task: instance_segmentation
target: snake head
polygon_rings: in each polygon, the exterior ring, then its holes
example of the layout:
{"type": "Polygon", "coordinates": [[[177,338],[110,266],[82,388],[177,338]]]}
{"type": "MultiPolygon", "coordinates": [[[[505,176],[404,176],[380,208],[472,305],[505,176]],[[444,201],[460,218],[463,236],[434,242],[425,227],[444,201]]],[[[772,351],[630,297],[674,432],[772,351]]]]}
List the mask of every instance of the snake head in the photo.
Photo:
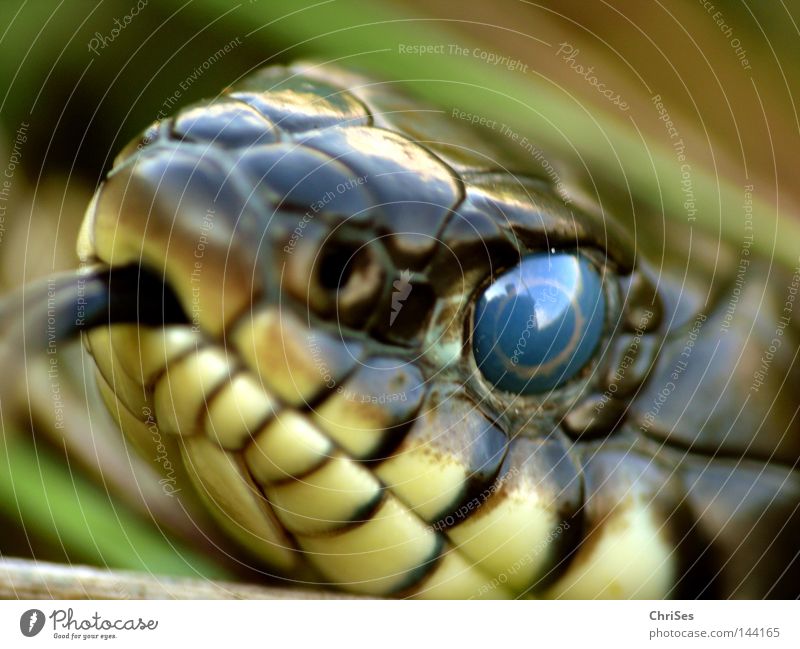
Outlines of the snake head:
{"type": "Polygon", "coordinates": [[[212,99],[155,124],[121,153],[89,209],[78,247],[82,258],[114,268],[134,266],[157,278],[182,306],[186,322],[156,327],[121,325],[94,329],[88,337],[102,393],[119,424],[149,458],[156,452],[175,482],[190,481],[225,529],[276,574],[374,595],[435,597],[594,596],[662,597],[679,592],[683,542],[696,543],[683,482],[627,422],[628,408],[649,373],[666,333],[661,296],[621,225],[603,212],[558,193],[554,168],[539,149],[488,139],[451,114],[421,109],[391,87],[328,67],[266,68],[212,99]]]}

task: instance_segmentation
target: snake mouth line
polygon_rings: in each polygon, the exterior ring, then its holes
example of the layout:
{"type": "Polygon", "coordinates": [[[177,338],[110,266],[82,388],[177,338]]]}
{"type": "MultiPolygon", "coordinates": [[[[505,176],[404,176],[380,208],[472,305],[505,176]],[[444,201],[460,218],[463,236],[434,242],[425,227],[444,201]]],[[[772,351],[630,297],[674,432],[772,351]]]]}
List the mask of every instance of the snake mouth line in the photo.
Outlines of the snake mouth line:
{"type": "MultiPolygon", "coordinates": [[[[96,360],[100,392],[123,431],[147,454],[153,416],[172,453],[181,456],[181,478],[190,481],[225,529],[280,574],[342,586],[368,594],[441,597],[455,595],[509,596],[520,587],[491,585],[491,572],[475,564],[476,551],[456,550],[448,530],[474,516],[480,493],[477,484],[493,485],[507,448],[503,434],[487,422],[473,428],[473,446],[492,436],[494,452],[475,468],[476,459],[444,448],[464,432],[453,417],[446,422],[447,435],[430,420],[442,413],[420,412],[428,406],[424,381],[416,368],[398,364],[398,359],[366,358],[357,344],[345,349],[324,331],[309,330],[291,313],[268,308],[238,322],[226,347],[191,325],[169,286],[147,271],[128,267],[101,271],[109,275],[120,297],[140,295],[143,287],[164,299],[147,300],[149,314],[135,322],[144,309],[110,310],[87,331],[87,346],[96,360]],[[447,474],[436,497],[422,485],[437,473],[447,474]],[[403,395],[403,399],[380,399],[386,393],[403,395]]],[[[500,480],[495,500],[484,507],[486,513],[508,500],[500,480]]]]}
{"type": "MultiPolygon", "coordinates": [[[[504,432],[480,413],[460,385],[428,387],[417,367],[394,358],[370,356],[356,340],[346,344],[323,329],[311,329],[291,310],[261,305],[237,322],[223,344],[184,321],[165,326],[118,325],[93,329],[87,344],[97,361],[100,390],[123,431],[146,449],[149,435],[138,413],[151,412],[181,461],[183,479],[190,481],[223,527],[253,553],[284,577],[330,584],[371,595],[430,597],[519,597],[533,592],[546,596],[570,595],[579,583],[606,577],[571,573],[576,552],[584,532],[582,476],[570,473],[568,455],[552,440],[520,440],[512,450],[504,432]],[[384,394],[403,394],[406,399],[382,400],[384,394]]],[[[642,502],[626,507],[627,524],[589,544],[602,557],[608,557],[610,548],[649,539],[657,560],[669,562],[671,549],[659,540],[658,527],[642,502]]],[[[671,577],[662,570],[657,580],[665,588],[671,577]]]]}

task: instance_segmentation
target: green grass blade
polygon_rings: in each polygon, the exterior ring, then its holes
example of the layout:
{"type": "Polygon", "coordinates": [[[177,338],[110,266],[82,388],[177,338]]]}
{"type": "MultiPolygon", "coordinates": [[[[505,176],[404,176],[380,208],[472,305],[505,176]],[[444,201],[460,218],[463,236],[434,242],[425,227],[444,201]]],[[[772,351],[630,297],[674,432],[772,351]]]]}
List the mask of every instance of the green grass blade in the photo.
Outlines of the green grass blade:
{"type": "MultiPolygon", "coordinates": [[[[743,185],[689,159],[696,216],[690,219],[685,203],[681,161],[663,138],[657,142],[647,141],[637,130],[636,125],[610,112],[608,108],[592,106],[593,113],[558,89],[551,80],[532,71],[523,76],[498,67],[484,65],[470,57],[449,56],[417,57],[398,54],[398,43],[445,44],[456,43],[469,49],[481,44],[468,42],[445,22],[411,19],[396,5],[343,0],[301,3],[291,0],[243,3],[230,17],[239,22],[246,37],[263,41],[266,52],[279,51],[281,61],[311,56],[328,60],[342,57],[387,79],[403,79],[415,92],[447,109],[456,107],[498,118],[545,149],[563,154],[576,165],[582,160],[591,170],[618,178],[637,196],[670,219],[682,220],[735,243],[742,240],[742,222],[731,215],[741,214],[744,197],[743,185]]],[[[753,213],[758,214],[760,234],[752,244],[764,254],[793,266],[797,264],[796,242],[800,237],[800,221],[778,213],[774,205],[757,194],[753,196],[753,213]]],[[[230,8],[224,0],[198,0],[193,9],[208,19],[230,8]]],[[[545,39],[532,25],[530,33],[545,39]]],[[[181,0],[168,0],[177,6],[181,0]]]]}
{"type": "Polygon", "coordinates": [[[145,571],[157,574],[214,578],[230,577],[225,571],[206,558],[170,540],[154,526],[135,515],[77,472],[72,472],[63,459],[29,439],[10,433],[0,438],[0,507],[9,517],[21,519],[28,535],[42,537],[55,546],[61,545],[67,554],[76,560],[113,568],[145,571]]]}

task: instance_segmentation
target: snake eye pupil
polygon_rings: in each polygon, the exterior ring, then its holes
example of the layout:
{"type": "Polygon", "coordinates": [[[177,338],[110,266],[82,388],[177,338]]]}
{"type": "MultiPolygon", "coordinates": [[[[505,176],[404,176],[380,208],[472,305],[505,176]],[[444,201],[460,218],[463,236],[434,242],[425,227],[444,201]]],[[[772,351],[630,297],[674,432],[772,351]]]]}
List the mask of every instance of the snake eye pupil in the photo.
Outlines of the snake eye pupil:
{"type": "Polygon", "coordinates": [[[478,367],[487,380],[502,390],[525,395],[547,392],[567,382],[586,365],[595,351],[603,334],[606,304],[601,277],[587,259],[575,253],[536,253],[525,257],[518,266],[504,273],[482,292],[475,309],[473,350],[478,367]]]}

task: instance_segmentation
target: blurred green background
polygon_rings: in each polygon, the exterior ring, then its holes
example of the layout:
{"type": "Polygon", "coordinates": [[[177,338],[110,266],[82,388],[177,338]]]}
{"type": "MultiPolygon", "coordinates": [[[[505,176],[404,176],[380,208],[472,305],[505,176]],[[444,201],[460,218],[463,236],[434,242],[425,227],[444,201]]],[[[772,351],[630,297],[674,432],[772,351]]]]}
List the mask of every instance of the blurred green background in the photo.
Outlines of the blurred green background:
{"type": "MultiPolygon", "coordinates": [[[[467,2],[442,0],[289,2],[284,0],[123,0],[87,1],[4,0],[0,10],[0,167],[14,168],[0,201],[0,262],[6,291],[31,278],[77,263],[72,251],[83,208],[118,150],[148,124],[199,98],[211,96],[257,67],[303,59],[334,61],[400,83],[422,98],[448,111],[458,108],[504,122],[542,147],[572,186],[640,224],[631,237],[656,236],[648,224],[686,223],[688,211],[681,167],[690,164],[697,226],[710,236],[734,241],[742,235],[741,214],[744,186],[752,184],[759,235],[754,245],[780,263],[796,265],[800,230],[797,214],[800,190],[795,179],[800,129],[793,91],[799,80],[800,9],[795,2],[683,1],[666,3],[633,0],[602,2],[576,0],[467,2]],[[658,94],[685,143],[686,162],[679,159],[653,99],[658,94]],[[626,111],[606,100],[584,74],[587,68],[626,102],[626,111]],[[407,45],[443,45],[445,54],[404,54],[407,45]],[[516,62],[515,69],[488,60],[488,54],[516,62]],[[452,44],[468,50],[468,55],[450,55],[452,44]]],[[[68,440],[33,411],[16,417],[4,402],[0,478],[0,553],[186,575],[246,575],[235,562],[224,560],[194,523],[199,519],[153,493],[147,467],[136,464],[99,414],[90,422],[91,397],[75,389],[74,435],[68,440]]],[[[28,396],[38,388],[31,379],[28,396]]]]}

